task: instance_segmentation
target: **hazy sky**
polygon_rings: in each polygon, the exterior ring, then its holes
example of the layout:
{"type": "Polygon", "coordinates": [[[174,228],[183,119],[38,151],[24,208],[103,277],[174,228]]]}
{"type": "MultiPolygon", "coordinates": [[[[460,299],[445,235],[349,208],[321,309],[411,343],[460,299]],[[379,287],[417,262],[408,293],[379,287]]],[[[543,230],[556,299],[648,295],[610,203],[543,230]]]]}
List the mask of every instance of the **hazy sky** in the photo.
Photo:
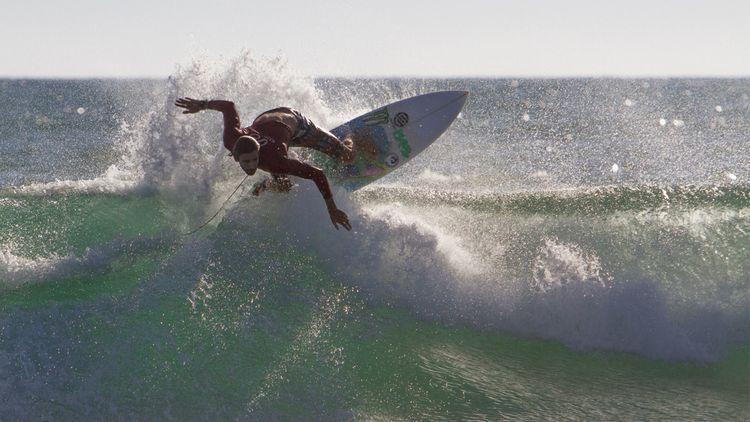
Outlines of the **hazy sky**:
{"type": "Polygon", "coordinates": [[[366,1],[290,0],[274,1],[152,0],[2,0],[0,23],[0,77],[164,77],[196,55],[234,57],[245,49],[265,55],[283,55],[292,67],[308,75],[425,76],[750,76],[750,0],[628,0],[493,0],[370,0],[366,1]]]}

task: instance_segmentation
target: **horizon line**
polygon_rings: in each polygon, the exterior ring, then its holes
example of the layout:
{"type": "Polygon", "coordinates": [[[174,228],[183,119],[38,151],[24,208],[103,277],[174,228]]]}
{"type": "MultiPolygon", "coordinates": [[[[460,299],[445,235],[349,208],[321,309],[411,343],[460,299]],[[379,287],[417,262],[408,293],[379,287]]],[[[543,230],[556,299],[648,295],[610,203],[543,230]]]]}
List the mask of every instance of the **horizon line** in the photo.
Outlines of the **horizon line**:
{"type": "MultiPolygon", "coordinates": [[[[313,79],[418,79],[451,80],[468,79],[473,80],[486,79],[490,80],[517,79],[647,79],[750,79],[750,74],[717,75],[713,74],[682,74],[660,75],[637,74],[629,75],[605,74],[596,75],[592,74],[572,75],[568,74],[550,75],[485,75],[481,74],[473,75],[422,75],[407,74],[403,75],[319,75],[307,76],[313,79]]],[[[57,76],[43,75],[24,76],[14,75],[0,75],[0,80],[58,80],[62,81],[91,80],[166,80],[173,75],[161,76],[151,75],[129,76],[114,76],[90,75],[84,76],[76,75],[72,76],[68,75],[57,76]]]]}

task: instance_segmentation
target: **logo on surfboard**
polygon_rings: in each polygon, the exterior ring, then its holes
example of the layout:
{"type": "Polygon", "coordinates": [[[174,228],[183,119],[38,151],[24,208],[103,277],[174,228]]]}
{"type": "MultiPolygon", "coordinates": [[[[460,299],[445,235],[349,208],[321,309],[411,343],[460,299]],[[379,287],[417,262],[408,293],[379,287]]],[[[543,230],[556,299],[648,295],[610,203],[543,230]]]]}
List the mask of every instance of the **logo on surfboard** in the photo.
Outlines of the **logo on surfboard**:
{"type": "Polygon", "coordinates": [[[401,155],[405,158],[409,158],[411,152],[411,148],[402,128],[397,128],[393,133],[393,138],[397,141],[401,155]]]}
{"type": "Polygon", "coordinates": [[[394,116],[393,121],[393,125],[400,128],[405,126],[408,124],[409,120],[409,116],[407,113],[403,112],[399,112],[394,116]]]}
{"type": "Polygon", "coordinates": [[[372,126],[388,123],[389,119],[389,113],[387,107],[382,108],[378,109],[371,112],[362,117],[362,121],[363,121],[365,125],[372,126]]]}
{"type": "Polygon", "coordinates": [[[398,156],[395,154],[391,154],[387,156],[385,160],[385,164],[389,167],[394,167],[398,164],[399,160],[398,156]]]}

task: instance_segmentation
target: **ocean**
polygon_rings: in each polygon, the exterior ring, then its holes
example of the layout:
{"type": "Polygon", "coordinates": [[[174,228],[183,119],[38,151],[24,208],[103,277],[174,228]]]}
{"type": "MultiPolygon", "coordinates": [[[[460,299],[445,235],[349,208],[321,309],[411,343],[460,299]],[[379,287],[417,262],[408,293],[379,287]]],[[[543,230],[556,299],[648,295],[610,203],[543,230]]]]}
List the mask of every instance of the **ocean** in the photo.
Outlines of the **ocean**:
{"type": "Polygon", "coordinates": [[[750,408],[750,79],[372,79],[308,78],[283,62],[244,55],[219,61],[196,60],[178,68],[167,80],[0,80],[0,360],[0,420],[748,420],[750,408]],[[350,215],[353,231],[334,230],[314,184],[301,179],[289,194],[249,195],[253,177],[225,204],[244,174],[221,146],[221,116],[213,111],[184,116],[172,104],[177,96],[234,100],[245,124],[263,110],[288,104],[328,129],[388,102],[436,90],[469,90],[467,106],[452,127],[435,144],[394,173],[353,194],[336,189],[337,204],[350,215]],[[195,234],[185,235],[221,209],[217,217],[195,234]]]}

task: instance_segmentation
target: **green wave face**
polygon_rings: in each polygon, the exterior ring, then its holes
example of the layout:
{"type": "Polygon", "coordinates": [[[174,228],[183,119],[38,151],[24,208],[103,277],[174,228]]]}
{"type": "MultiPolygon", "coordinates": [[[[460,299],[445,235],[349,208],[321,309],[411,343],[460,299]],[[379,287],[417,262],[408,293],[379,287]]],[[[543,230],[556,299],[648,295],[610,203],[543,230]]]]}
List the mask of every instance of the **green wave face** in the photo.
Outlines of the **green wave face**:
{"type": "MultiPolygon", "coordinates": [[[[505,253],[490,272],[497,282],[524,281],[526,309],[520,302],[505,308],[449,283],[445,285],[446,299],[433,283],[423,282],[407,268],[421,258],[441,266],[435,246],[402,244],[402,259],[392,256],[382,262],[403,269],[397,272],[383,271],[372,285],[356,262],[343,266],[332,263],[316,241],[335,242],[326,228],[300,233],[277,207],[289,205],[282,197],[265,211],[244,200],[204,233],[187,239],[175,234],[174,206],[156,196],[139,197],[85,196],[4,198],[0,219],[12,230],[4,235],[24,246],[15,255],[48,259],[51,270],[16,272],[14,285],[5,285],[0,303],[4,330],[0,348],[10,359],[3,372],[45,381],[35,386],[33,401],[8,388],[0,392],[22,408],[4,413],[66,419],[81,413],[152,418],[164,417],[184,419],[221,418],[466,419],[501,415],[511,418],[604,414],[646,419],[666,412],[687,418],[731,418],[746,413],[748,350],[740,341],[713,352],[684,351],[675,355],[656,343],[628,349],[587,335],[603,335],[580,321],[579,332],[542,340],[532,327],[550,321],[533,313],[560,315],[560,306],[604,307],[594,315],[624,318],[607,324],[615,335],[629,336],[630,311],[618,313],[616,300],[630,301],[628,306],[664,306],[674,329],[691,336],[684,326],[722,331],[745,324],[749,235],[748,210],[736,190],[726,203],[701,204],[710,190],[694,192],[670,207],[642,208],[622,198],[650,198],[655,187],[637,193],[615,190],[608,201],[597,197],[601,192],[567,192],[571,200],[535,197],[537,203],[554,200],[561,211],[530,212],[525,195],[504,197],[502,206],[486,207],[481,200],[443,201],[439,213],[446,222],[458,215],[496,241],[506,234],[505,253]],[[581,278],[561,256],[592,257],[595,252],[599,271],[589,261],[581,278]],[[591,301],[571,301],[564,289],[580,289],[575,283],[592,283],[591,301]],[[658,279],[659,289],[605,295],[599,287],[612,291],[641,284],[658,279]],[[556,285],[543,272],[568,273],[568,284],[556,285]],[[639,297],[648,292],[670,292],[660,302],[639,297]],[[91,397],[106,391],[108,407],[103,409],[91,397]],[[580,204],[617,204],[603,212],[580,204]],[[437,255],[425,258],[412,254],[426,247],[437,255]],[[678,356],[694,363],[676,365],[670,361],[678,356]],[[718,281],[706,295],[707,277],[718,281]],[[49,229],[47,240],[34,235],[49,229]]],[[[377,231],[360,223],[364,243],[342,258],[347,260],[383,247],[377,231]]],[[[419,198],[404,207],[428,213],[436,206],[419,198]]],[[[716,347],[693,334],[693,347],[716,347]]],[[[477,231],[472,247],[485,247],[477,231]]],[[[381,193],[366,200],[383,205],[381,193]]],[[[645,330],[659,319],[634,326],[645,330]]],[[[643,318],[659,317],[644,308],[643,318]]]]}

